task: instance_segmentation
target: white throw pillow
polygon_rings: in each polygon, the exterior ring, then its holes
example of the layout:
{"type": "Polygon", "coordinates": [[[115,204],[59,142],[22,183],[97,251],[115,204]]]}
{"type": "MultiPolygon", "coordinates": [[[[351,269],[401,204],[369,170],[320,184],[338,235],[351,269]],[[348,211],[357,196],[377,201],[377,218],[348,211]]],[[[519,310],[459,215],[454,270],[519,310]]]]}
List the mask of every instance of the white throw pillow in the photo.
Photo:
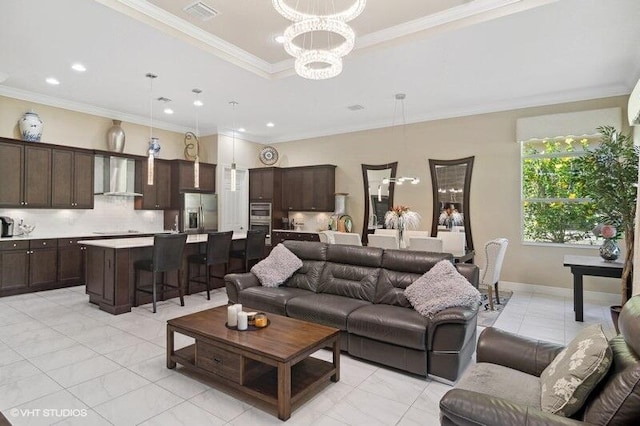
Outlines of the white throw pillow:
{"type": "Polygon", "coordinates": [[[460,307],[477,308],[480,302],[480,293],[464,276],[460,274],[452,263],[447,260],[442,260],[404,290],[404,294],[416,311],[428,318],[432,317],[438,312],[450,307],[460,307]]]}
{"type": "Polygon", "coordinates": [[[543,371],[540,376],[541,386],[541,407],[543,411],[567,417],[571,416],[581,409],[589,394],[604,377],[607,373],[612,362],[612,352],[601,326],[597,324],[582,329],[570,343],[555,358],[543,371]]]}
{"type": "Polygon", "coordinates": [[[255,275],[264,287],[277,287],[282,284],[298,270],[303,266],[302,261],[294,254],[282,244],[278,244],[271,252],[268,257],[258,263],[251,268],[251,272],[255,275]]]}

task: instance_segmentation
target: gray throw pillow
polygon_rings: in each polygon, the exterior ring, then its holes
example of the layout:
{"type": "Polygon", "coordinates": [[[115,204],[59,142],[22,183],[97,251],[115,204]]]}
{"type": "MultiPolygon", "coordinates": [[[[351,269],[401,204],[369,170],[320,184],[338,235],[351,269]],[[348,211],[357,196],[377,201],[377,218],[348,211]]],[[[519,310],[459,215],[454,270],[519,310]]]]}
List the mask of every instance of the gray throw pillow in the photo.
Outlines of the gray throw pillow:
{"type": "Polygon", "coordinates": [[[442,260],[404,290],[404,294],[416,311],[428,318],[432,317],[438,312],[450,307],[462,307],[477,308],[480,301],[480,293],[464,276],[460,274],[452,263],[447,260],[442,260]]]}
{"type": "Polygon", "coordinates": [[[543,371],[540,376],[541,386],[541,409],[546,412],[568,417],[580,410],[590,393],[607,373],[612,361],[612,353],[605,335],[600,325],[593,325],[582,329],[567,346],[543,371]]]}
{"type": "Polygon", "coordinates": [[[258,263],[251,268],[251,272],[255,275],[264,287],[277,287],[282,284],[298,270],[303,266],[302,261],[294,254],[282,244],[278,244],[271,252],[268,257],[258,263]]]}

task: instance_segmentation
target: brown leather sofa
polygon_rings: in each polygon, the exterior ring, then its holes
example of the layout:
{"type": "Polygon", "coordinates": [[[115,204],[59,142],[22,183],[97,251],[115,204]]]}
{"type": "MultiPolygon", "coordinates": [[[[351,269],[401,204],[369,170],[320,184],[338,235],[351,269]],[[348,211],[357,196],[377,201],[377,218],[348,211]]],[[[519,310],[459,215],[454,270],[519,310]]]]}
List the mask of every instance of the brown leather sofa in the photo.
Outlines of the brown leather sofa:
{"type": "Polygon", "coordinates": [[[480,335],[477,352],[477,365],[469,369],[458,385],[464,387],[465,378],[481,368],[479,363],[490,363],[507,369],[494,368],[496,372],[502,370],[501,376],[485,374],[486,384],[480,389],[452,389],[440,400],[441,425],[603,425],[619,426],[640,424],[640,296],[635,296],[626,303],[619,317],[620,335],[610,340],[609,345],[613,353],[613,362],[607,375],[590,394],[583,408],[570,419],[541,411],[539,389],[536,397],[535,385],[528,386],[523,382],[534,381],[563,348],[559,345],[525,338],[493,328],[487,328],[480,335]],[[508,368],[530,376],[515,383],[504,383],[510,374],[508,368]],[[502,382],[497,384],[492,381],[502,382]]]}
{"type": "MultiPolygon", "coordinates": [[[[385,250],[377,248],[285,240],[284,245],[303,261],[303,266],[282,286],[275,288],[263,288],[253,274],[230,274],[224,277],[230,303],[240,303],[251,308],[335,327],[341,330],[341,349],[354,356],[417,374],[434,376],[449,381],[455,381],[468,364],[475,349],[477,314],[477,306],[472,309],[459,307],[445,309],[429,320],[415,311],[403,294],[403,290],[442,259],[452,260],[451,254],[385,250]]],[[[476,265],[461,264],[456,268],[477,288],[479,273],[476,265]]]]}

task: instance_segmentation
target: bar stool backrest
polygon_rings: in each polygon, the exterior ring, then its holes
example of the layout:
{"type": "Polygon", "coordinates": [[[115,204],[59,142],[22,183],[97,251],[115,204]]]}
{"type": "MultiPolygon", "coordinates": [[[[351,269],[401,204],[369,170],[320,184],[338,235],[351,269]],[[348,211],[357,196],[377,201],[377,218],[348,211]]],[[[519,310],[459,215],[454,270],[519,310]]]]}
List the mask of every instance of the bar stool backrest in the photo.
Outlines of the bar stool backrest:
{"type": "Polygon", "coordinates": [[[262,259],[264,256],[266,234],[264,231],[256,230],[248,230],[247,233],[245,253],[245,259],[248,260],[262,259]]]}
{"type": "Polygon", "coordinates": [[[207,246],[207,252],[206,257],[208,265],[223,264],[228,263],[232,240],[233,235],[233,231],[229,231],[225,232],[214,232],[208,233],[207,246]]]}
{"type": "Polygon", "coordinates": [[[156,234],[154,237],[153,256],[152,263],[154,272],[162,272],[181,269],[182,265],[184,248],[186,243],[187,235],[186,233],[179,233],[177,234],[156,234]]]}

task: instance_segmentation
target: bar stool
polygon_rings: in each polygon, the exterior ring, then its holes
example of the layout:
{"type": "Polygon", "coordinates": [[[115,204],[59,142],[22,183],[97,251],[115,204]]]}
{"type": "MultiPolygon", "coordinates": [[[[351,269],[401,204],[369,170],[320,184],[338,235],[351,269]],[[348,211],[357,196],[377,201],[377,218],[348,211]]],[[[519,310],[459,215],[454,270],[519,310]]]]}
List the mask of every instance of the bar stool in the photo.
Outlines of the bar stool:
{"type": "Polygon", "coordinates": [[[251,261],[263,259],[265,248],[266,232],[259,230],[248,230],[246,239],[242,248],[237,250],[231,250],[230,257],[240,259],[244,262],[244,268],[243,272],[248,272],[250,263],[251,261]]]}
{"type": "Polygon", "coordinates": [[[224,278],[228,270],[229,256],[232,242],[233,230],[226,232],[214,232],[208,233],[207,240],[206,253],[193,254],[188,256],[187,287],[190,294],[190,286],[191,282],[201,283],[206,285],[207,293],[207,300],[210,300],[210,278],[224,278]],[[206,278],[202,280],[200,275],[191,278],[191,264],[197,265],[199,271],[201,265],[205,265],[206,270],[205,273],[206,278]],[[219,276],[212,275],[211,266],[224,264],[224,276],[219,276]]]}
{"type": "Polygon", "coordinates": [[[142,292],[153,295],[153,313],[156,313],[156,309],[157,293],[164,294],[166,288],[178,288],[181,306],[184,306],[184,292],[182,284],[181,269],[184,249],[187,237],[185,233],[178,234],[156,234],[154,237],[153,254],[151,259],[146,259],[134,261],[135,278],[134,304],[138,306],[138,292],[142,292]],[[142,286],[140,282],[140,270],[152,272],[152,282],[151,286],[142,286]],[[165,273],[173,270],[177,271],[178,284],[177,286],[166,283],[165,277],[165,273]],[[161,281],[158,283],[158,273],[162,274],[161,281]],[[156,287],[160,287],[159,291],[156,287]]]}

